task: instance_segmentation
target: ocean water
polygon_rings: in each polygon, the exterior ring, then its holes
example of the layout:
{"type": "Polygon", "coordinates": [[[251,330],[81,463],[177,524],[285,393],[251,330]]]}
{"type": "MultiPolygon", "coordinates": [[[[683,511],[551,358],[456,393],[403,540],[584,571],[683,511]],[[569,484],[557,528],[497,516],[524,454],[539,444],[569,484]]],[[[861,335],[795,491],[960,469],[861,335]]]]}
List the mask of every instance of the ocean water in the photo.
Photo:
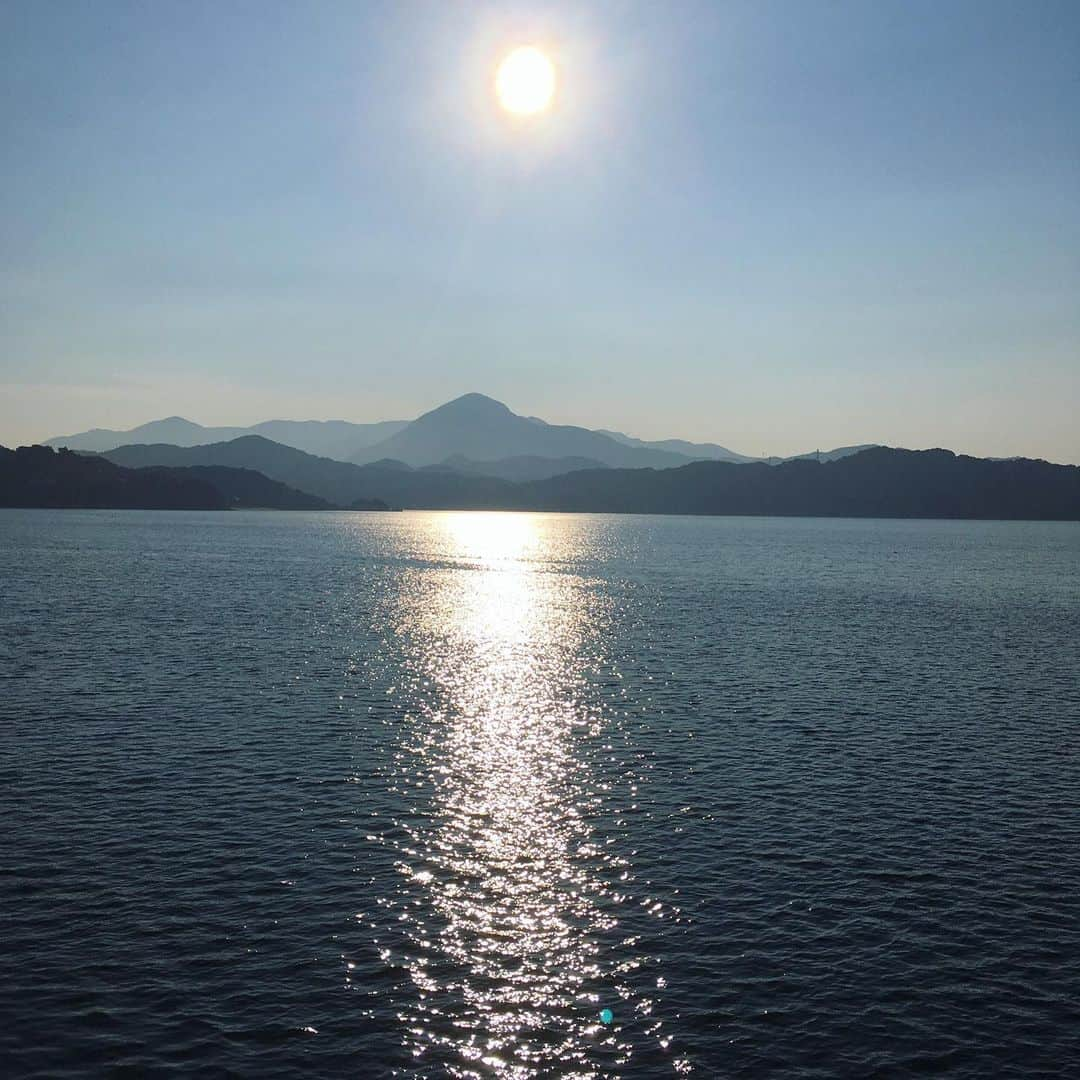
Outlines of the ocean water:
{"type": "Polygon", "coordinates": [[[1080,530],[1076,524],[627,517],[469,513],[327,514],[0,511],[0,1072],[3,1076],[484,1077],[1074,1077],[1080,1075],[1080,530]]]}

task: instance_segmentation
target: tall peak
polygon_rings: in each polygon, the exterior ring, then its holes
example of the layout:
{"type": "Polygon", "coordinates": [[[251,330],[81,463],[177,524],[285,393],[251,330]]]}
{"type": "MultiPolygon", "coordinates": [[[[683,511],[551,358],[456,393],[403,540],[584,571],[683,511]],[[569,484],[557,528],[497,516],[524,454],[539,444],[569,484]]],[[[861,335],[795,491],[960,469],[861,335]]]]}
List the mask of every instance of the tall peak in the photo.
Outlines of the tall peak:
{"type": "Polygon", "coordinates": [[[514,415],[505,404],[483,394],[471,392],[454,399],[428,412],[423,416],[450,416],[480,419],[497,416],[502,417],[514,415]]]}

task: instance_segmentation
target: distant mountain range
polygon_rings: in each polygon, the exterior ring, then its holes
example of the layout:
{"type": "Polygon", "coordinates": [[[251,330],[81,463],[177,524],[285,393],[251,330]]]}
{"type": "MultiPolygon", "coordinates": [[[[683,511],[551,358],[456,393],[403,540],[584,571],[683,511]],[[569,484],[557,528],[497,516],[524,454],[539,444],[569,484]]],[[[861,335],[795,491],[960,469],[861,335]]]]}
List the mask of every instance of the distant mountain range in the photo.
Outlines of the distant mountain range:
{"type": "Polygon", "coordinates": [[[577,472],[532,484],[528,492],[531,508],[565,511],[732,515],[971,519],[1080,520],[1080,467],[1026,459],[992,460],[958,455],[943,449],[919,451],[874,447],[830,461],[809,457],[789,460],[778,465],[698,462],[670,470],[605,470],[601,472],[577,472]]]}
{"type": "Polygon", "coordinates": [[[131,468],[154,467],[223,466],[256,470],[267,476],[339,506],[350,506],[358,499],[380,499],[396,507],[454,508],[467,507],[493,508],[514,502],[517,484],[488,476],[465,475],[445,467],[416,469],[402,462],[387,459],[363,466],[308,454],[251,434],[228,442],[192,447],[179,447],[162,444],[124,446],[103,455],[116,464],[131,468]]]}
{"type": "MultiPolygon", "coordinates": [[[[547,478],[580,468],[671,468],[696,460],[757,461],[716,444],[671,439],[649,442],[617,432],[549,424],[539,418],[520,416],[496,400],[476,393],[461,396],[413,420],[358,425],[343,421],[269,421],[249,427],[204,427],[179,417],[150,422],[128,431],[95,430],[48,439],[46,445],[101,452],[132,444],[190,447],[220,443],[253,434],[322,457],[366,465],[384,459],[398,460],[415,467],[445,464],[460,472],[518,481],[547,478]]],[[[842,456],[866,447],[851,447],[830,451],[824,457],[842,456]]]]}
{"type": "Polygon", "coordinates": [[[207,447],[131,446],[108,452],[107,458],[127,467],[217,465],[257,470],[281,483],[347,507],[356,499],[380,499],[395,507],[441,509],[537,509],[566,511],[713,514],[973,518],[1023,518],[1080,520],[1080,467],[1020,459],[997,461],[960,456],[946,450],[912,451],[875,447],[831,461],[801,458],[770,466],[763,463],[697,462],[670,469],[593,469],[522,481],[462,473],[447,466],[414,468],[401,461],[384,460],[363,466],[315,457],[254,435],[207,447]]]}
{"type": "Polygon", "coordinates": [[[740,454],[720,445],[711,443],[696,443],[674,438],[649,442],[615,431],[601,429],[596,433],[604,435],[628,446],[640,448],[645,448],[677,454],[690,460],[720,460],[741,463],[763,460],[740,454]]]}
{"type": "Polygon", "coordinates": [[[407,422],[372,423],[271,421],[248,428],[205,428],[175,416],[125,432],[94,431],[51,440],[81,451],[50,456],[45,448],[4,451],[0,505],[275,507],[285,509],[385,506],[434,509],[523,509],[698,514],[1080,519],[1080,468],[1024,459],[976,459],[941,450],[911,451],[874,446],[851,446],[784,459],[752,459],[721,446],[672,439],[649,443],[615,431],[596,431],[515,414],[503,404],[481,394],[467,394],[407,422]]]}
{"type": "Polygon", "coordinates": [[[550,458],[532,455],[515,455],[492,461],[473,461],[461,455],[448,456],[440,465],[427,465],[424,469],[435,470],[439,469],[455,471],[466,475],[485,476],[519,482],[543,479],[569,472],[607,467],[595,459],[575,457],[550,458]]]}
{"type": "Polygon", "coordinates": [[[408,421],[389,421],[367,424],[360,424],[343,421],[303,421],[273,420],[246,427],[206,427],[177,416],[150,422],[125,431],[95,429],[68,436],[59,436],[46,440],[44,445],[99,452],[134,443],[164,443],[185,447],[222,442],[253,434],[315,454],[346,460],[362,448],[386,438],[407,426],[408,421]]]}
{"type": "Polygon", "coordinates": [[[364,466],[311,455],[255,435],[206,446],[132,445],[97,455],[36,447],[0,451],[0,505],[221,509],[250,506],[296,509],[395,507],[425,509],[505,509],[637,513],[1080,520],[1080,468],[1024,459],[994,460],[958,456],[947,450],[912,451],[875,447],[830,461],[802,458],[777,464],[700,461],[669,469],[594,468],[520,481],[459,471],[447,465],[416,467],[388,458],[364,466]]]}

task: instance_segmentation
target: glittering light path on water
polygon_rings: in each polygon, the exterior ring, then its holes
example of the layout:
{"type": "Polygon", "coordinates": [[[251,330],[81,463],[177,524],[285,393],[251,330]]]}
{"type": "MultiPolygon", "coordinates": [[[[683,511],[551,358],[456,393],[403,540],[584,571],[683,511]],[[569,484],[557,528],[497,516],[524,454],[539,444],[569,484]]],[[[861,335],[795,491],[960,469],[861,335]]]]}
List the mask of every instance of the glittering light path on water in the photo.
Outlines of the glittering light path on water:
{"type": "Polygon", "coordinates": [[[624,978],[645,963],[630,937],[615,952],[601,942],[619,941],[618,910],[630,872],[624,856],[596,841],[589,821],[602,811],[602,792],[583,748],[602,734],[601,721],[585,707],[581,659],[598,647],[607,612],[587,580],[554,571],[537,518],[531,515],[469,515],[438,517],[447,564],[417,572],[400,601],[397,634],[406,643],[419,693],[419,715],[410,717],[395,769],[398,784],[412,783],[419,814],[402,823],[408,838],[397,863],[405,881],[393,904],[401,932],[399,955],[388,949],[383,959],[407,967],[415,992],[400,1014],[418,1074],[449,1072],[456,1077],[557,1075],[586,1077],[615,1075],[631,1056],[632,1044],[599,1002],[627,996],[640,1024],[635,1036],[657,1041],[649,1003],[624,978]]]}

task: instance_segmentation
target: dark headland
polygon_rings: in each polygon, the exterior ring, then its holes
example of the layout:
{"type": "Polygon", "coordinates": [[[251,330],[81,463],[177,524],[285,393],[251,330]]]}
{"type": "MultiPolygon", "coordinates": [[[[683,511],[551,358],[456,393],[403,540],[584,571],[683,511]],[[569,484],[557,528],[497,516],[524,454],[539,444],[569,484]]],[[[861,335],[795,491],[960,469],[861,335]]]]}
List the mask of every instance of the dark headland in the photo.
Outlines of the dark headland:
{"type": "MultiPolygon", "coordinates": [[[[337,508],[322,498],[297,490],[252,469],[210,465],[179,468],[158,467],[126,468],[101,457],[33,445],[12,450],[0,447],[0,506],[55,508],[214,510],[253,508],[288,510],[320,510],[337,508]]],[[[375,502],[356,508],[386,509],[385,504],[375,502]]]]}

